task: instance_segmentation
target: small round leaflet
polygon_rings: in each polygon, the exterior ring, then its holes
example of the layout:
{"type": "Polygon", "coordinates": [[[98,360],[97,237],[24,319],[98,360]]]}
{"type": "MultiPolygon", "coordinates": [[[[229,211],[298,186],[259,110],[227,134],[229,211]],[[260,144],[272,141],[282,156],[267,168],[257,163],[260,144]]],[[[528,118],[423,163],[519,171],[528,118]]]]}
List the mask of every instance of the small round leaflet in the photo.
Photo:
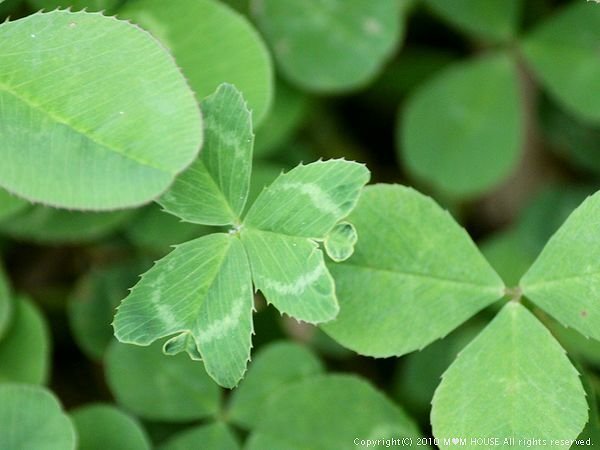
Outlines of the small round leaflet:
{"type": "Polygon", "coordinates": [[[403,32],[402,18],[406,2],[392,0],[254,0],[250,3],[252,11],[258,25],[269,43],[283,75],[292,83],[304,89],[316,92],[339,92],[359,88],[374,77],[392,55],[403,32]]]}

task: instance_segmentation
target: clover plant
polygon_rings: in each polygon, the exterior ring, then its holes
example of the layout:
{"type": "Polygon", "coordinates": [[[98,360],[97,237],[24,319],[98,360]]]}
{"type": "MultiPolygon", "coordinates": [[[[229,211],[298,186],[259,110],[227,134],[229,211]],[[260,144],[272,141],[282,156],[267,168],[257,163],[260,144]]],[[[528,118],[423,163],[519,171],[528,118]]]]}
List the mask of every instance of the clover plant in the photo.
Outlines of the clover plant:
{"type": "Polygon", "coordinates": [[[0,107],[0,449],[323,450],[358,448],[570,449],[600,444],[597,390],[600,386],[600,207],[598,143],[600,127],[600,6],[596,2],[531,0],[0,0],[0,107]]]}

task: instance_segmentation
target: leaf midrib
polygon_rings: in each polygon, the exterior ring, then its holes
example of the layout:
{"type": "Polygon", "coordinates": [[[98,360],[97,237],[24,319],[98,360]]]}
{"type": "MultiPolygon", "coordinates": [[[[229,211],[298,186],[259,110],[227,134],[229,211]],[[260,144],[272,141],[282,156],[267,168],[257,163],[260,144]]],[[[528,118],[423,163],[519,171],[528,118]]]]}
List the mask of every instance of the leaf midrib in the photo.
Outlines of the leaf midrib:
{"type": "Polygon", "coordinates": [[[570,281],[578,279],[582,279],[588,277],[596,276],[600,275],[600,270],[595,270],[597,271],[576,274],[559,277],[552,279],[543,279],[533,283],[526,283],[526,275],[522,278],[520,283],[523,289],[528,290],[535,289],[545,285],[550,285],[567,281],[570,281]]]}
{"type": "MultiPolygon", "coordinates": [[[[489,284],[482,284],[444,277],[437,275],[433,275],[415,272],[403,271],[358,264],[345,262],[341,264],[342,267],[347,266],[360,269],[371,270],[371,271],[387,273],[398,276],[402,276],[433,280],[442,282],[480,288],[482,287],[487,288],[491,291],[493,287],[489,284]]],[[[503,294],[499,293],[499,298],[503,294]]]]}
{"type": "Polygon", "coordinates": [[[153,163],[142,158],[128,154],[101,139],[92,132],[88,132],[78,127],[65,118],[56,113],[43,108],[40,104],[20,94],[12,88],[6,83],[0,82],[0,91],[3,91],[11,95],[19,101],[25,104],[30,108],[41,113],[48,118],[57,124],[64,125],[77,134],[82,136],[93,143],[102,147],[118,155],[123,158],[149,168],[174,176],[176,174],[157,166],[153,163]]]}

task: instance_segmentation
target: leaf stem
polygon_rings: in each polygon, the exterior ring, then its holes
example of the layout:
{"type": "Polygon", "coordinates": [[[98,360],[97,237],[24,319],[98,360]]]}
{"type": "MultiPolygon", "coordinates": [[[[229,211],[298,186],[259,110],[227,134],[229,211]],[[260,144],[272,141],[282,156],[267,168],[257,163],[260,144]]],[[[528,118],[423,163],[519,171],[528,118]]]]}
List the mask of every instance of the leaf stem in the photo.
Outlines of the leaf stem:
{"type": "Polygon", "coordinates": [[[512,301],[520,303],[523,294],[520,286],[516,286],[514,287],[506,287],[504,292],[505,296],[509,298],[512,301]]]}

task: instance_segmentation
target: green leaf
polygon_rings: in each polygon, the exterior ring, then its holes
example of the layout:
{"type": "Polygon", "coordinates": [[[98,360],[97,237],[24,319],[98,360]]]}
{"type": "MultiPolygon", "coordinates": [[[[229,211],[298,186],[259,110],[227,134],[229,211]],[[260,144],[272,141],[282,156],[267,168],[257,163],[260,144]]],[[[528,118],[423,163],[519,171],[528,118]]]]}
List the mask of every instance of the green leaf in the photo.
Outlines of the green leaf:
{"type": "Polygon", "coordinates": [[[210,0],[179,0],[175,2],[166,2],[162,0],[137,0],[128,2],[118,15],[122,17],[127,17],[149,30],[170,48],[198,97],[203,98],[216,90],[217,86],[224,82],[233,84],[242,92],[253,112],[254,125],[259,124],[268,111],[271,103],[273,87],[273,70],[269,53],[260,36],[245,17],[218,1],[210,0]]]}
{"type": "Polygon", "coordinates": [[[220,385],[227,387],[234,387],[243,376],[250,356],[252,325],[253,297],[250,270],[244,249],[237,236],[218,233],[210,235],[179,245],[145,274],[119,308],[114,323],[115,335],[121,342],[147,345],[163,337],[177,335],[165,344],[165,350],[170,354],[185,350],[195,359],[201,356],[207,371],[220,385]]]}
{"type": "Polygon", "coordinates": [[[168,442],[160,446],[158,450],[188,450],[197,448],[200,442],[203,450],[238,450],[241,448],[234,433],[224,423],[212,423],[214,424],[204,425],[185,430],[177,434],[168,440],[168,442]]]}
{"type": "MultiPolygon", "coordinates": [[[[409,448],[418,448],[415,439],[421,435],[413,422],[404,412],[368,383],[354,376],[342,375],[323,375],[297,382],[277,391],[273,398],[263,408],[259,422],[245,447],[249,450],[278,449],[284,450],[293,449],[329,450],[344,447],[350,448],[357,437],[361,439],[377,439],[413,437],[413,445],[409,448]]],[[[384,448],[383,444],[372,448],[384,448]]]]}
{"type": "Polygon", "coordinates": [[[41,387],[23,384],[3,383],[0,387],[0,448],[5,449],[66,450],[76,450],[76,433],[69,417],[63,412],[60,404],[56,397],[47,390],[41,387]]]}
{"type": "Polygon", "coordinates": [[[378,357],[399,356],[422,348],[447,334],[470,317],[504,295],[503,282],[484,259],[466,232],[443,210],[431,199],[409,188],[397,185],[375,185],[365,189],[356,208],[348,218],[355,226],[360,238],[352,257],[345,262],[329,266],[335,281],[341,311],[335,321],[322,326],[325,331],[341,344],[361,354],[378,357]]]}
{"type": "Polygon", "coordinates": [[[48,378],[50,362],[50,337],[48,327],[43,315],[31,301],[18,297],[15,302],[15,309],[11,324],[6,334],[0,341],[0,382],[8,381],[35,384],[45,384],[48,378]]]}
{"type": "MultiPolygon", "coordinates": [[[[525,448],[526,444],[518,439],[545,439],[549,448],[568,449],[571,445],[565,442],[552,444],[551,440],[567,440],[577,438],[588,419],[586,398],[577,372],[568,359],[563,350],[546,328],[542,326],[528,310],[518,303],[510,302],[502,310],[490,325],[462,351],[444,375],[441,383],[434,395],[431,419],[434,436],[439,439],[441,449],[458,447],[447,440],[453,438],[465,438],[466,442],[462,449],[478,449],[491,447],[470,442],[473,437],[500,437],[500,444],[493,447],[500,449],[525,448]],[[504,438],[515,438],[514,444],[504,442],[504,438]]],[[[534,448],[545,448],[541,443],[534,448]]]]}
{"type": "Polygon", "coordinates": [[[258,352],[250,366],[248,374],[236,390],[232,394],[227,414],[231,421],[240,426],[249,429],[254,428],[260,420],[261,416],[256,414],[257,405],[266,405],[268,401],[277,391],[292,383],[320,373],[324,371],[323,365],[315,355],[308,349],[300,345],[290,342],[278,342],[269,345],[258,352]]]}
{"type": "Polygon", "coordinates": [[[393,0],[364,1],[328,0],[252,0],[251,7],[253,15],[270,45],[283,75],[293,83],[304,89],[321,92],[334,92],[355,89],[367,83],[376,75],[395,50],[403,30],[401,2],[393,0]]]}
{"type": "Polygon", "coordinates": [[[598,42],[600,38],[600,8],[595,4],[588,2],[574,2],[532,31],[522,45],[522,49],[527,61],[546,89],[568,110],[584,119],[596,122],[600,121],[600,96],[596,94],[600,91],[600,58],[598,54],[598,42]]]}
{"type": "Polygon", "coordinates": [[[596,193],[583,202],[570,216],[549,241],[533,265],[521,280],[520,285],[524,293],[529,299],[564,325],[574,328],[585,336],[600,340],[600,307],[597,300],[597,294],[600,289],[600,244],[597,223],[600,217],[600,193],[596,193]]]}
{"type": "Polygon", "coordinates": [[[0,221],[3,221],[10,217],[27,208],[29,203],[19,198],[12,195],[8,192],[3,189],[0,189],[0,221]]]}
{"type": "Polygon", "coordinates": [[[157,204],[151,204],[144,209],[129,223],[124,232],[133,245],[163,256],[172,249],[172,245],[184,242],[205,235],[214,230],[209,227],[181,221],[179,218],[162,210],[157,204]]]}
{"type": "Polygon", "coordinates": [[[120,0],[29,0],[29,2],[34,8],[49,11],[58,8],[64,8],[68,7],[73,10],[102,11],[114,11],[114,9],[120,2],[120,0]]]}
{"type": "Polygon", "coordinates": [[[513,170],[518,161],[524,131],[516,70],[511,60],[504,53],[451,65],[419,87],[409,99],[400,123],[401,130],[398,145],[401,158],[414,176],[423,180],[444,193],[457,197],[464,197],[478,195],[502,182],[513,170]]]}
{"type": "Polygon", "coordinates": [[[102,359],[108,345],[113,339],[113,331],[111,325],[115,310],[120,301],[128,294],[128,288],[136,282],[139,273],[149,266],[145,262],[137,261],[127,261],[127,262],[105,268],[93,269],[80,279],[69,299],[67,311],[70,325],[73,335],[80,349],[90,358],[98,360],[102,359]]]}
{"type": "Polygon", "coordinates": [[[106,355],[105,367],[108,384],[118,403],[135,414],[146,419],[173,422],[194,420],[212,416],[219,410],[219,389],[207,375],[201,365],[191,360],[184,355],[166,356],[161,353],[160,346],[156,344],[146,348],[121,344],[117,342],[112,342],[106,355]]]}
{"type": "Polygon", "coordinates": [[[246,203],[250,182],[253,140],[251,113],[248,109],[240,92],[232,85],[222,84],[214,94],[204,100],[201,105],[205,118],[205,143],[199,158],[183,173],[178,177],[170,190],[158,201],[167,211],[187,221],[207,225],[231,225],[240,223],[240,216],[246,203]]]}
{"type": "Polygon", "coordinates": [[[454,0],[450,2],[446,0],[427,0],[427,4],[437,13],[454,25],[467,32],[495,41],[508,41],[515,36],[522,5],[521,0],[454,0]]]}
{"type": "Polygon", "coordinates": [[[328,255],[333,261],[338,262],[344,261],[352,255],[354,251],[354,247],[358,238],[355,227],[351,223],[345,222],[340,222],[329,232],[324,241],[324,246],[328,255]]]}
{"type": "Polygon", "coordinates": [[[338,221],[346,216],[355,206],[361,189],[369,180],[369,171],[364,165],[344,160],[330,160],[328,161],[319,161],[306,165],[300,165],[281,175],[267,188],[259,196],[250,209],[244,221],[244,226],[294,236],[302,236],[322,240],[338,221]]]}
{"type": "Polygon", "coordinates": [[[84,212],[64,210],[41,206],[34,206],[0,223],[0,233],[8,235],[15,239],[32,241],[42,243],[74,243],[94,241],[113,232],[129,220],[133,214],[132,210],[108,212],[84,212]]]}
{"type": "Polygon", "coordinates": [[[255,288],[263,293],[268,303],[272,303],[279,311],[297,319],[311,323],[325,322],[335,318],[339,310],[334,282],[325,264],[322,252],[315,241],[304,238],[246,228],[240,234],[249,258],[255,288]]]}
{"type": "Polygon", "coordinates": [[[10,325],[12,319],[14,306],[11,297],[11,292],[9,287],[9,283],[4,272],[2,265],[0,263],[0,339],[3,337],[10,325]]]}
{"type": "Polygon", "coordinates": [[[151,444],[144,430],[136,420],[113,406],[98,404],[93,404],[78,408],[70,413],[78,434],[78,450],[147,450],[151,449],[151,444]]]}
{"type": "Polygon", "coordinates": [[[202,138],[201,116],[192,92],[166,50],[148,34],[128,23],[94,13],[55,11],[48,13],[40,13],[0,25],[0,40],[3,44],[0,60],[0,117],[1,150],[4,162],[0,167],[0,186],[29,200],[67,208],[103,210],[136,206],[148,202],[166,190],[178,173],[191,163],[199,150],[202,138]]]}

